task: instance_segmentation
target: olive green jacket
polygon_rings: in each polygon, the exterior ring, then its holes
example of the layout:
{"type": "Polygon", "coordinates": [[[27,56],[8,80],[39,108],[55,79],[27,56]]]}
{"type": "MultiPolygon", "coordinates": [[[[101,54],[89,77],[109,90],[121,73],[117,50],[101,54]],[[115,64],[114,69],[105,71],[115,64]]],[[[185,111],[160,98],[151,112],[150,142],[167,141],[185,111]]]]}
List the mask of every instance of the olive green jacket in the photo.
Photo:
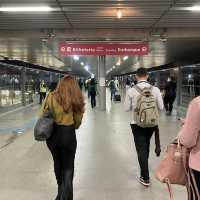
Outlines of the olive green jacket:
{"type": "Polygon", "coordinates": [[[76,113],[71,110],[69,113],[68,111],[68,113],[63,110],[62,106],[60,106],[54,97],[51,92],[50,92],[44,101],[42,106],[41,109],[40,116],[42,116],[42,115],[50,110],[51,111],[56,124],[61,125],[66,125],[66,126],[70,125],[74,125],[75,129],[78,129],[80,126],[82,121],[83,115],[83,113],[76,113]]]}

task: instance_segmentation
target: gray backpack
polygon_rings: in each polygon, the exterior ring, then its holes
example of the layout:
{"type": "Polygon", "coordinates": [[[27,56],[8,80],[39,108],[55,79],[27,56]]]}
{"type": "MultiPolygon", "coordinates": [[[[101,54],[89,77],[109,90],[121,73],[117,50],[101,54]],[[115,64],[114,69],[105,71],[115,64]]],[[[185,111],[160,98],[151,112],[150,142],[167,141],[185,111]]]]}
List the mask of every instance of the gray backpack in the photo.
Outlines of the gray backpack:
{"type": "Polygon", "coordinates": [[[156,100],[152,94],[152,91],[153,87],[151,86],[147,88],[142,89],[137,86],[137,85],[133,87],[140,93],[138,94],[140,94],[137,100],[137,104],[136,108],[134,112],[136,123],[139,126],[143,128],[147,128],[154,127],[158,125],[158,115],[159,117],[158,110],[156,100]]]}
{"type": "MultiPolygon", "coordinates": [[[[43,115],[43,116],[38,119],[36,124],[34,128],[34,136],[36,141],[45,141],[51,137],[53,131],[54,123],[53,115],[50,109],[51,108],[48,108],[48,112],[44,114],[43,115]]],[[[50,98],[49,94],[47,97],[48,98],[50,98]]],[[[52,101],[52,96],[51,98],[51,103],[52,101]]],[[[47,100],[46,98],[45,102],[46,104],[46,100],[47,100]]]]}

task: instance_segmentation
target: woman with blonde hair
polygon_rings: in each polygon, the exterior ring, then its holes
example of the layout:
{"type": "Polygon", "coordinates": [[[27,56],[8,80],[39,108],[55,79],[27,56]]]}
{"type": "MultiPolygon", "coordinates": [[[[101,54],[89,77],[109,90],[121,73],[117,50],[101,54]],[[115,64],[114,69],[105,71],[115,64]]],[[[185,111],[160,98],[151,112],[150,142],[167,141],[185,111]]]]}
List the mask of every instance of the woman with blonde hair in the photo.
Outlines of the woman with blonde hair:
{"type": "Polygon", "coordinates": [[[58,188],[58,192],[56,200],[73,200],[73,187],[74,165],[75,155],[77,146],[77,142],[76,137],[75,130],[78,129],[81,124],[84,111],[84,99],[82,93],[78,84],[75,79],[71,76],[67,74],[59,83],[56,89],[52,92],[50,92],[45,101],[42,108],[42,112],[43,114],[49,111],[51,112],[54,120],[55,121],[54,130],[51,136],[47,141],[47,145],[52,155],[54,162],[54,167],[55,175],[57,180],[58,188]]]}

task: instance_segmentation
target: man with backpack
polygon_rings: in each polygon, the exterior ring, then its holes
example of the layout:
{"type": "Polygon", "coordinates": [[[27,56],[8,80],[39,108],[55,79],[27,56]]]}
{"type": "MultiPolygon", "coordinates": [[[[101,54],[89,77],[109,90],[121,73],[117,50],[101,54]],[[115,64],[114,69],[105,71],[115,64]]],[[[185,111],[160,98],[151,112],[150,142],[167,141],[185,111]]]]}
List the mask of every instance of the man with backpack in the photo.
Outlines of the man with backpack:
{"type": "Polygon", "coordinates": [[[150,147],[150,141],[152,136],[154,132],[158,126],[158,119],[159,117],[158,110],[162,110],[164,106],[162,96],[160,91],[158,88],[151,85],[147,82],[148,76],[148,71],[144,68],[139,68],[136,73],[137,83],[134,87],[130,88],[127,92],[125,100],[125,111],[133,111],[133,121],[131,122],[131,126],[134,138],[139,163],[141,171],[140,172],[139,182],[143,185],[148,187],[150,184],[149,169],[148,162],[150,147]]]}

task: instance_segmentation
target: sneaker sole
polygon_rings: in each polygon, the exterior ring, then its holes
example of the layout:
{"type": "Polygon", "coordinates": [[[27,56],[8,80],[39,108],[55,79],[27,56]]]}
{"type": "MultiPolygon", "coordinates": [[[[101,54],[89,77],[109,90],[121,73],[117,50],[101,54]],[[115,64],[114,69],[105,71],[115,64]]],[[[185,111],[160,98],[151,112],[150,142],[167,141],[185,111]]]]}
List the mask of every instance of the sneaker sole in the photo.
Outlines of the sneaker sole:
{"type": "Polygon", "coordinates": [[[151,184],[150,183],[148,184],[141,181],[140,178],[137,178],[138,182],[142,185],[146,187],[150,187],[151,184]]]}

